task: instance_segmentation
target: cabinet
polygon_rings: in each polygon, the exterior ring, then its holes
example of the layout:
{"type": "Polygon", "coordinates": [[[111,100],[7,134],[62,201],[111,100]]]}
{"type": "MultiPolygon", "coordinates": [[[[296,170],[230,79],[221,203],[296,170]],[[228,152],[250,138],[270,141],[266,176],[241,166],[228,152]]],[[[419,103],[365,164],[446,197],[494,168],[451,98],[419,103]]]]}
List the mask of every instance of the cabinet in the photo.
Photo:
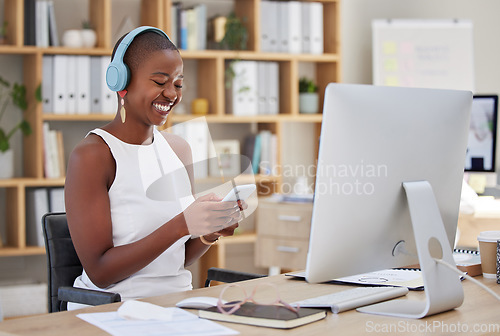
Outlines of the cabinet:
{"type": "MultiPolygon", "coordinates": [[[[319,89],[321,103],[326,85],[330,82],[340,82],[340,37],[339,26],[340,0],[317,0],[323,4],[324,18],[324,55],[275,53],[261,52],[260,41],[260,10],[261,0],[233,0],[235,13],[239,16],[248,18],[245,22],[249,35],[246,51],[217,50],[187,51],[180,50],[184,61],[193,61],[195,69],[186,67],[185,71],[194,71],[204,81],[198,81],[196,96],[207,99],[211,107],[206,119],[211,126],[216,124],[228,129],[237,124],[251,124],[256,130],[269,130],[278,136],[278,166],[273,175],[256,176],[256,181],[260,188],[261,193],[279,192],[282,181],[281,161],[283,156],[281,151],[283,147],[283,126],[288,123],[308,123],[314,125],[318,136],[322,115],[300,115],[298,105],[298,90],[299,68],[302,63],[312,64],[319,89]],[[235,60],[275,61],[279,63],[280,85],[280,106],[278,115],[260,115],[249,117],[234,116],[226,114],[224,80],[225,62],[235,60]]],[[[0,249],[0,256],[18,256],[44,253],[44,247],[34,247],[26,245],[25,212],[25,196],[27,188],[42,186],[64,186],[64,179],[48,179],[44,177],[43,166],[43,151],[42,126],[45,121],[52,122],[76,123],[88,121],[109,121],[113,116],[101,114],[71,115],[60,115],[43,113],[41,105],[30,100],[26,116],[33,129],[33,134],[23,139],[23,157],[24,177],[7,180],[0,180],[0,187],[6,190],[6,212],[5,216],[6,230],[5,244],[0,249]]],[[[4,0],[4,15],[9,21],[7,40],[8,45],[0,45],[0,55],[5,54],[17,55],[23,59],[23,74],[28,97],[33,97],[36,89],[42,80],[42,56],[47,55],[111,55],[112,46],[111,36],[112,0],[88,0],[88,12],[97,34],[97,47],[90,49],[72,49],[61,47],[38,48],[33,46],[24,46],[24,0],[4,0]]],[[[169,21],[173,0],[140,0],[141,12],[141,25],[149,25],[158,27],[170,33],[172,28],[169,21]]],[[[167,126],[191,119],[193,115],[175,115],[175,110],[169,118],[167,126]]],[[[253,235],[246,238],[234,237],[234,242],[253,240],[253,235]]],[[[209,6],[211,1],[199,0],[209,6]]],[[[231,238],[227,238],[227,244],[231,243],[231,238]]],[[[317,147],[309,150],[317,152],[317,147]]],[[[224,263],[219,259],[218,264],[224,263]]]]}
{"type": "Polygon", "coordinates": [[[312,212],[312,203],[292,203],[278,202],[271,200],[261,199],[257,212],[257,234],[255,260],[257,266],[270,268],[276,267],[294,270],[305,269],[309,242],[309,238],[312,212]]]}

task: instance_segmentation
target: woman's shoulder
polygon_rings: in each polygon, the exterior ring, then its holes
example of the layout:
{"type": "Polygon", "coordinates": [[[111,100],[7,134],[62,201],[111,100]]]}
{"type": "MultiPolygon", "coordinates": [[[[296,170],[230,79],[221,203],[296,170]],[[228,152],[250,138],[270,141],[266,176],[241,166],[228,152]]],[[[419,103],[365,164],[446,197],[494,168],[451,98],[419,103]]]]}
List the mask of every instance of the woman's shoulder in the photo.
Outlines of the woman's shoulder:
{"type": "Polygon", "coordinates": [[[103,139],[99,136],[93,133],[90,133],[76,145],[71,154],[71,157],[86,160],[90,160],[94,159],[101,160],[107,156],[111,156],[109,148],[103,139]]]}

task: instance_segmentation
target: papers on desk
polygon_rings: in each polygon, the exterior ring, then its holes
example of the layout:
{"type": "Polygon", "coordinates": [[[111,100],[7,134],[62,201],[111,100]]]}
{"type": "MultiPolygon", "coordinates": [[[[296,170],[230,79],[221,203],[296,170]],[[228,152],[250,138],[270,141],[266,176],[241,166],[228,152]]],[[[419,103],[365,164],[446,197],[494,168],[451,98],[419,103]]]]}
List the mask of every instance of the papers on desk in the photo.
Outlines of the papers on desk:
{"type": "Polygon", "coordinates": [[[193,335],[236,335],[238,332],[211,321],[200,318],[196,315],[179,308],[174,307],[164,308],[172,312],[172,320],[168,321],[162,320],[128,320],[119,316],[117,311],[110,312],[77,314],[78,317],[87,322],[104,330],[114,336],[161,335],[182,335],[186,336],[193,335]]]}
{"type": "MultiPolygon", "coordinates": [[[[410,290],[423,290],[424,288],[422,273],[419,269],[387,269],[383,270],[334,279],[328,282],[341,284],[344,283],[366,285],[372,285],[399,286],[406,287],[410,290]]],[[[302,278],[305,278],[305,271],[296,272],[286,273],[286,275],[302,278]]]]}
{"type": "Polygon", "coordinates": [[[423,289],[423,278],[420,270],[412,269],[387,269],[385,270],[378,271],[357,275],[344,277],[334,280],[345,283],[368,285],[370,285],[402,286],[412,290],[418,290],[423,289]]]}

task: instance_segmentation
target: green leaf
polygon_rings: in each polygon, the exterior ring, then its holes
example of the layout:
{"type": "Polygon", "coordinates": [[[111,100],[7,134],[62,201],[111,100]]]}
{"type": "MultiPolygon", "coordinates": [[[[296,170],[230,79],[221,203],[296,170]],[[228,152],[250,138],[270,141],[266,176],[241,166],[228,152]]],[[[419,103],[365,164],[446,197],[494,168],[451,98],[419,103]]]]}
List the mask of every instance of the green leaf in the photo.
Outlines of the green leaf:
{"type": "Polygon", "coordinates": [[[18,107],[23,111],[27,109],[26,93],[26,89],[24,85],[19,84],[15,83],[13,88],[12,91],[11,95],[14,105],[18,107]]]}
{"type": "Polygon", "coordinates": [[[42,93],[41,84],[39,84],[35,91],[35,98],[38,102],[42,102],[42,93]]]}
{"type": "Polygon", "coordinates": [[[0,151],[3,152],[7,151],[10,148],[9,144],[8,139],[5,133],[1,128],[0,131],[0,151]]]}
{"type": "Polygon", "coordinates": [[[22,132],[25,136],[29,135],[33,132],[32,131],[30,124],[25,120],[23,120],[20,124],[20,128],[22,132]]]}

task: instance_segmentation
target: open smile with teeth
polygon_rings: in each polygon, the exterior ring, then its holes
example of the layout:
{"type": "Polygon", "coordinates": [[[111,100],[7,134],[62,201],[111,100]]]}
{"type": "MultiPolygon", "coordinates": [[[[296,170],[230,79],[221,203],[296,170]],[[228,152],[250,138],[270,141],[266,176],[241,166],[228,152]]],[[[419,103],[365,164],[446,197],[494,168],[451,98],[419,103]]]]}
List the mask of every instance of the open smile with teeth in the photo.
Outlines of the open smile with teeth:
{"type": "Polygon", "coordinates": [[[169,112],[170,109],[173,104],[165,104],[153,103],[153,106],[159,111],[165,113],[165,112],[169,112]]]}

